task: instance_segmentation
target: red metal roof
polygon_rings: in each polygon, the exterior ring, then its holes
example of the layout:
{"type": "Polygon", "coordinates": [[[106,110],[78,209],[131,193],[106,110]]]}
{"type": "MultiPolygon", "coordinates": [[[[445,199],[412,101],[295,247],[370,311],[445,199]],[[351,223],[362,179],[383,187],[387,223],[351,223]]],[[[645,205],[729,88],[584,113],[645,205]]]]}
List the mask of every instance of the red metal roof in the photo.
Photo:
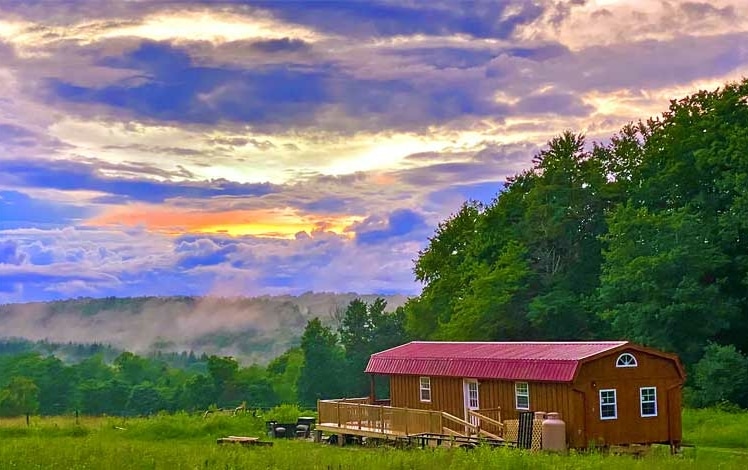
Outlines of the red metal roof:
{"type": "Polygon", "coordinates": [[[365,371],[368,373],[457,377],[472,378],[539,381],[569,382],[573,380],[578,366],[581,360],[629,344],[625,340],[615,342],[412,342],[384,351],[372,355],[365,371]]]}

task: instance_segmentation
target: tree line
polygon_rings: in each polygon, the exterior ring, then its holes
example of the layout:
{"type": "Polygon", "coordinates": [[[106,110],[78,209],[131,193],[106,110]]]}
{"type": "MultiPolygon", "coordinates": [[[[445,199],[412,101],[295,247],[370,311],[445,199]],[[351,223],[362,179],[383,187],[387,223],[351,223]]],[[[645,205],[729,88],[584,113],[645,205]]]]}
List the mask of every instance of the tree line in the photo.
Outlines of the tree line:
{"type": "Polygon", "coordinates": [[[551,141],[534,159],[532,167],[511,179],[492,203],[466,202],[459,211],[441,223],[414,265],[416,278],[424,284],[422,294],[406,303],[406,329],[417,338],[441,340],[568,340],[625,339],[679,354],[689,373],[689,399],[696,405],[725,401],[748,407],[748,288],[748,79],[711,92],[703,91],[672,103],[661,117],[628,125],[606,142],[587,143],[584,135],[566,132],[551,141]]]}

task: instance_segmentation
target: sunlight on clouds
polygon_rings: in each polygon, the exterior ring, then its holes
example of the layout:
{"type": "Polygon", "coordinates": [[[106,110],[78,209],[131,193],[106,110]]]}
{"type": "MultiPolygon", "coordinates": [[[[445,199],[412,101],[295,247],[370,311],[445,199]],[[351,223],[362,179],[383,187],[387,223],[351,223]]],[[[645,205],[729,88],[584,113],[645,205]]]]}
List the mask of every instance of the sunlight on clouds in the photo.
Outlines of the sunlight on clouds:
{"type": "Polygon", "coordinates": [[[349,216],[321,216],[300,214],[291,208],[275,209],[241,210],[214,212],[187,211],[153,206],[138,205],[115,208],[87,221],[85,225],[94,227],[121,226],[144,227],[150,232],[177,236],[192,233],[222,233],[234,236],[250,236],[292,239],[299,232],[311,233],[318,230],[326,231],[349,237],[353,235],[344,229],[356,222],[360,222],[364,218],[349,216]]]}
{"type": "Polygon", "coordinates": [[[436,140],[430,140],[406,134],[400,134],[381,140],[376,138],[357,152],[342,155],[331,164],[322,169],[324,173],[336,175],[353,173],[359,171],[366,171],[398,167],[399,162],[408,155],[421,152],[435,151],[443,147],[443,143],[436,140]]]}
{"type": "Polygon", "coordinates": [[[329,37],[306,27],[282,23],[265,14],[253,12],[251,17],[223,12],[206,11],[164,11],[145,17],[137,25],[129,22],[91,21],[61,26],[49,25],[42,27],[35,23],[15,21],[0,21],[0,37],[16,46],[19,56],[25,58],[49,56],[50,52],[46,48],[53,44],[63,41],[76,41],[82,45],[89,44],[112,38],[127,37],[135,37],[159,41],[167,40],[182,41],[209,41],[215,43],[252,39],[279,39],[288,38],[301,39],[307,42],[315,42],[329,37]]]}
{"type": "Polygon", "coordinates": [[[265,15],[254,12],[251,18],[234,14],[204,11],[200,12],[167,12],[157,14],[147,17],[138,25],[113,28],[102,33],[93,39],[123,36],[136,36],[156,40],[178,39],[185,40],[205,40],[215,42],[223,42],[254,38],[271,39],[279,39],[289,37],[301,39],[311,42],[319,40],[322,35],[310,29],[294,25],[289,25],[278,22],[265,15]]]}
{"type": "Polygon", "coordinates": [[[4,21],[0,20],[0,37],[7,39],[12,38],[15,36],[25,28],[31,25],[30,23],[14,22],[4,21]]]}
{"type": "MultiPolygon", "coordinates": [[[[748,66],[745,66],[727,76],[698,80],[685,84],[657,89],[643,89],[636,93],[626,90],[621,90],[605,93],[597,91],[588,92],[583,95],[584,102],[591,105],[596,109],[595,115],[624,116],[632,116],[632,119],[638,119],[645,120],[651,117],[659,116],[667,107],[671,99],[689,95],[698,90],[706,90],[711,91],[721,87],[727,82],[738,81],[743,77],[748,76],[748,66]]],[[[616,131],[622,123],[610,130],[616,131]]]]}
{"type": "Polygon", "coordinates": [[[748,11],[748,2],[743,1],[737,2],[726,0],[712,0],[705,2],[706,8],[713,8],[708,14],[690,14],[683,9],[683,5],[696,5],[700,3],[681,0],[663,2],[651,0],[592,0],[580,5],[575,5],[561,24],[551,27],[547,24],[548,18],[519,28],[519,38],[526,40],[558,41],[572,50],[577,51],[593,46],[624,44],[644,40],[667,41],[681,36],[700,37],[748,31],[748,19],[745,14],[730,16],[732,11],[748,11]]]}
{"type": "MultiPolygon", "coordinates": [[[[237,129],[213,130],[207,133],[199,126],[182,128],[130,122],[86,121],[68,118],[50,126],[50,134],[71,146],[76,156],[101,159],[111,163],[136,163],[152,165],[154,156],[159,155],[159,166],[174,168],[178,165],[191,173],[195,180],[227,179],[241,183],[272,183],[281,184],[299,180],[299,175],[312,174],[340,175],[371,171],[402,168],[405,157],[414,153],[465,150],[479,145],[488,139],[502,143],[523,141],[530,133],[501,134],[503,127],[486,120],[483,131],[452,131],[436,127],[423,136],[410,133],[362,133],[346,137],[324,133],[254,134],[237,129]],[[252,142],[268,142],[268,149],[258,149],[252,142]]],[[[548,138],[546,133],[536,137],[540,139],[548,138]]]]}

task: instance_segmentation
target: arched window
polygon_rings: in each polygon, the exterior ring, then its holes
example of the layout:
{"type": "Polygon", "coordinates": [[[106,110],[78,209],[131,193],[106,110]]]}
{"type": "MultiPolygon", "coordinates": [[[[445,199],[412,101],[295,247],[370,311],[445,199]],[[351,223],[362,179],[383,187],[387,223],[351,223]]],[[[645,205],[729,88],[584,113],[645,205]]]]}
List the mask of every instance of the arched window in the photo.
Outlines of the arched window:
{"type": "Polygon", "coordinates": [[[637,363],[636,359],[632,354],[628,353],[622,353],[618,358],[616,362],[616,367],[637,367],[637,363]]]}

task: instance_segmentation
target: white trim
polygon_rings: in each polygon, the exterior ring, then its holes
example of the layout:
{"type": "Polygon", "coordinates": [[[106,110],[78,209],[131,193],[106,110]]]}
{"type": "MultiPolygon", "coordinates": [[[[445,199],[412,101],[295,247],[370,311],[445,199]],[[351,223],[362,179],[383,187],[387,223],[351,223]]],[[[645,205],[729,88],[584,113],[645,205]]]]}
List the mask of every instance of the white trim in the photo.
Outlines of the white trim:
{"type": "Polygon", "coordinates": [[[649,387],[641,387],[639,397],[640,395],[640,417],[658,417],[657,396],[657,389],[653,386],[649,387]],[[643,408],[645,404],[654,404],[654,412],[651,414],[644,414],[644,410],[643,408]],[[650,390],[654,391],[654,396],[653,400],[644,400],[644,390],[648,391],[650,390]]]}
{"type": "Polygon", "coordinates": [[[623,354],[619,355],[616,361],[616,367],[622,368],[631,367],[637,367],[638,363],[634,355],[628,352],[623,354]]]}
{"type": "MultiPolygon", "coordinates": [[[[480,425],[479,419],[469,415],[468,410],[476,410],[480,409],[480,401],[479,382],[475,379],[463,379],[464,406],[465,410],[465,420],[476,426],[480,425]],[[474,385],[475,397],[475,406],[471,405],[470,389],[471,385],[474,385]]],[[[466,428],[466,432],[470,432],[470,430],[466,428]]]]}
{"type": "Polygon", "coordinates": [[[422,402],[431,402],[432,397],[431,394],[430,377],[421,376],[423,377],[419,377],[419,400],[422,402]],[[424,399],[424,392],[427,392],[428,399],[424,399]]]}
{"type": "Polygon", "coordinates": [[[526,382],[515,382],[515,408],[518,410],[530,410],[529,384],[526,382]],[[526,398],[527,402],[527,407],[520,407],[519,401],[520,397],[526,398]],[[524,392],[520,393],[519,387],[524,384],[524,392]]]}
{"type": "Polygon", "coordinates": [[[613,420],[617,419],[617,394],[616,389],[600,389],[599,392],[599,412],[601,420],[613,420]],[[603,404],[603,392],[612,392],[613,396],[613,400],[612,403],[607,403],[603,404]],[[609,407],[612,405],[613,406],[614,416],[603,416],[603,406],[609,407]]]}

